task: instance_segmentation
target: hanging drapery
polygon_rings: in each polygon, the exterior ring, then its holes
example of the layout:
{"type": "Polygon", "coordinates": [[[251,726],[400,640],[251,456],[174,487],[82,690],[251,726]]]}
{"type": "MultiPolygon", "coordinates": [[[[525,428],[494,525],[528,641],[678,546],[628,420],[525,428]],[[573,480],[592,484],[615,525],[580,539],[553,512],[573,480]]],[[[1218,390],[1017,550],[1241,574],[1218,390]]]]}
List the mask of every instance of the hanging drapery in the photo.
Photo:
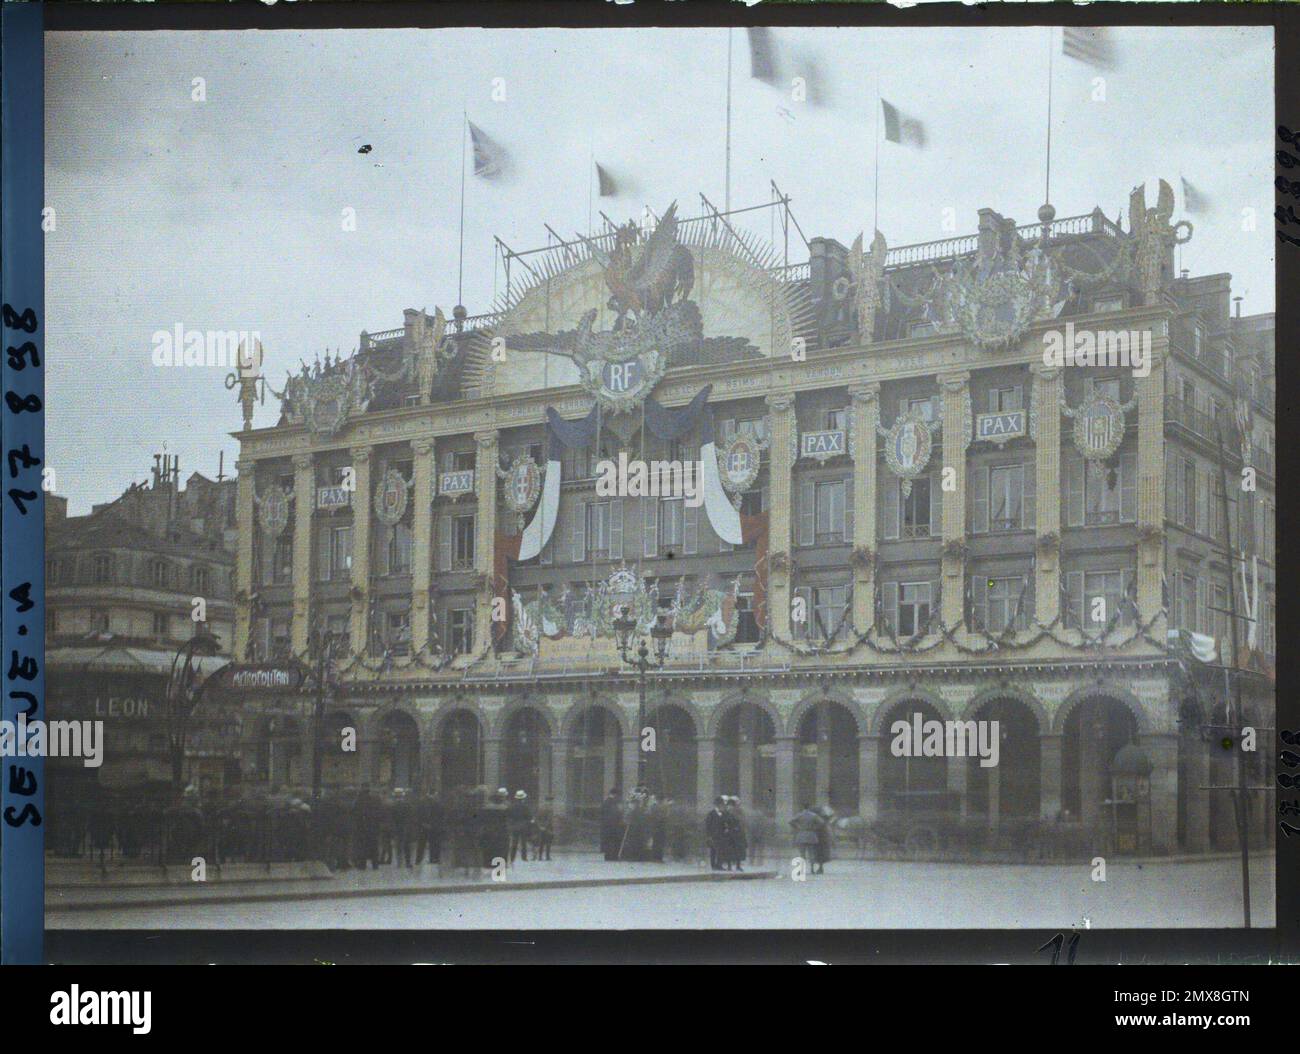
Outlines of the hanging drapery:
{"type": "Polygon", "coordinates": [[[741,522],[738,510],[724,490],[721,481],[713,428],[713,419],[711,409],[701,415],[702,427],[700,456],[705,508],[712,528],[721,540],[733,545],[743,545],[741,522]]]}

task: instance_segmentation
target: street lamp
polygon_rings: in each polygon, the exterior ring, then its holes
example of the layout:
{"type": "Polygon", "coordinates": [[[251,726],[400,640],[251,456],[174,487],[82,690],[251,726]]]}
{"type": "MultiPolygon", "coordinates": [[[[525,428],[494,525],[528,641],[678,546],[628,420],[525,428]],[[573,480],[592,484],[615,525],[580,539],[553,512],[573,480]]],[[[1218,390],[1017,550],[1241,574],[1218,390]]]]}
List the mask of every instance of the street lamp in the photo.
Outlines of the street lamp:
{"type": "Polygon", "coordinates": [[[633,636],[637,628],[637,621],[629,615],[628,610],[624,605],[613,623],[620,655],[624,663],[637,670],[639,681],[637,775],[637,786],[645,785],[646,755],[640,744],[640,738],[646,726],[646,675],[648,670],[661,668],[665,664],[669,642],[674,631],[668,614],[660,613],[650,631],[654,644],[653,656],[644,638],[638,638],[633,654],[633,636]]]}
{"type": "Polygon", "coordinates": [[[313,805],[319,801],[321,792],[323,761],[323,734],[324,716],[332,666],[332,654],[336,633],[318,630],[314,635],[317,655],[317,664],[315,673],[316,691],[313,715],[312,799],[313,805]]]}
{"type": "Polygon", "coordinates": [[[213,656],[220,652],[220,641],[206,629],[200,626],[196,633],[179,647],[173,659],[165,691],[164,702],[168,732],[173,796],[179,801],[183,791],[184,759],[190,719],[201,701],[203,685],[196,685],[198,671],[193,662],[195,656],[213,656]]]}

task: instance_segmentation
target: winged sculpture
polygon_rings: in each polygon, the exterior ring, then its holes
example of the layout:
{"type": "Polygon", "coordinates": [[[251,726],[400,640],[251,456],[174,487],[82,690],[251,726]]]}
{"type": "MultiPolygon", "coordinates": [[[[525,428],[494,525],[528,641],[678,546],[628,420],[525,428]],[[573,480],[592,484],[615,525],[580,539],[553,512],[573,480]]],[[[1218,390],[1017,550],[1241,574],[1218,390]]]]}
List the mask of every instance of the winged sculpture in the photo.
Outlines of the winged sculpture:
{"type": "Polygon", "coordinates": [[[685,300],[693,289],[694,265],[689,249],[679,243],[676,202],[672,202],[642,246],[640,229],[631,221],[616,229],[613,249],[607,254],[592,245],[592,253],[604,269],[604,276],[611,295],[607,306],[618,313],[614,329],[621,329],[629,312],[638,323],[643,316],[656,313],[672,303],[685,300]]]}

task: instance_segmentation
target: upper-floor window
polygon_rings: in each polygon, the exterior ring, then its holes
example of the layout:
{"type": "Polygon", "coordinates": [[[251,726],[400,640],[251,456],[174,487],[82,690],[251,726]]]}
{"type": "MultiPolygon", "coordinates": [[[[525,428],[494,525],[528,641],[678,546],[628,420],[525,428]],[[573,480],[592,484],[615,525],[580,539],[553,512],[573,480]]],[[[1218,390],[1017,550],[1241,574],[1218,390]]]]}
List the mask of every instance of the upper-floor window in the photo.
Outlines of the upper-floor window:
{"type": "Polygon", "coordinates": [[[972,621],[975,627],[981,628],[990,633],[1002,633],[1010,627],[1027,628],[1029,621],[1031,600],[1027,595],[1026,580],[1023,576],[986,577],[977,575],[971,581],[972,621]]]}
{"type": "Polygon", "coordinates": [[[412,535],[410,527],[403,523],[398,523],[390,529],[387,545],[387,573],[391,575],[409,574],[411,570],[412,550],[412,535]]]}
{"type": "Polygon", "coordinates": [[[724,419],[721,423],[721,434],[723,445],[727,444],[738,434],[746,434],[760,443],[765,441],[768,433],[766,416],[752,418],[724,419]]]}
{"type": "Polygon", "coordinates": [[[659,543],[661,550],[679,549],[683,545],[684,535],[685,506],[684,499],[663,499],[660,503],[659,543]]]}
{"type": "MultiPolygon", "coordinates": [[[[927,477],[921,477],[912,481],[910,492],[905,496],[900,493],[900,514],[901,518],[900,533],[901,538],[927,538],[933,535],[932,513],[931,480],[927,477]]],[[[890,481],[889,485],[901,487],[901,481],[890,481]]]]}
{"type": "Polygon", "coordinates": [[[989,470],[989,531],[1008,531],[1021,529],[1023,521],[1024,469],[1022,465],[992,466],[989,470]]]}
{"type": "Polygon", "coordinates": [[[387,649],[396,655],[404,655],[409,652],[411,640],[410,611],[387,612],[385,640],[387,649]]]}
{"type": "Polygon", "coordinates": [[[1192,327],[1192,349],[1194,357],[1198,359],[1202,358],[1203,352],[1203,335],[1201,326],[1195,322],[1192,327]]]}
{"type": "Polygon", "coordinates": [[[461,451],[445,451],[442,457],[442,471],[447,472],[474,470],[476,466],[475,452],[471,450],[463,450],[461,451]]]}
{"type": "Polygon", "coordinates": [[[844,542],[846,535],[846,483],[842,480],[819,482],[815,484],[815,537],[817,544],[832,544],[844,542]]]}
{"type": "Polygon", "coordinates": [[[906,397],[900,400],[900,414],[917,413],[928,422],[934,422],[936,415],[936,399],[930,395],[925,397],[906,397]]]}
{"type": "Polygon", "coordinates": [[[60,560],[54,559],[46,560],[45,569],[46,586],[52,586],[59,585],[62,575],[62,564],[60,560]]]}
{"type": "MultiPolygon", "coordinates": [[[[1134,613],[1132,591],[1134,587],[1133,571],[1117,569],[1107,570],[1067,572],[1064,583],[1067,612],[1066,622],[1089,633],[1096,634],[1113,627],[1132,625],[1134,613]]],[[[1195,588],[1193,584],[1191,600],[1195,600],[1195,588]]]]}
{"type": "Polygon", "coordinates": [[[1022,410],[1022,388],[1019,386],[991,387],[989,391],[988,409],[990,413],[1009,412],[1022,410]]]}
{"type": "Polygon", "coordinates": [[[465,654],[473,651],[474,627],[474,609],[470,607],[449,610],[446,649],[451,654],[465,654]]]}
{"type": "Polygon", "coordinates": [[[113,579],[113,557],[109,554],[96,554],[93,560],[92,569],[93,584],[110,584],[113,579]]]}
{"type": "Polygon", "coordinates": [[[192,576],[193,587],[195,592],[200,595],[204,595],[209,591],[211,579],[209,568],[202,566],[198,566],[193,569],[192,576]]]}
{"type": "Polygon", "coordinates": [[[831,639],[844,636],[847,629],[847,617],[849,598],[849,591],[846,585],[812,588],[811,604],[812,626],[812,635],[817,639],[831,639]]]}
{"type": "Polygon", "coordinates": [[[836,408],[823,411],[822,418],[822,426],[825,431],[846,431],[848,427],[849,408],[836,408]]]}
{"type": "Polygon", "coordinates": [[[926,582],[918,583],[899,583],[898,588],[897,635],[901,637],[911,637],[923,632],[928,626],[931,614],[931,583],[926,582]]]}
{"type": "Polygon", "coordinates": [[[1077,455],[1067,456],[1065,464],[1066,484],[1066,504],[1065,527],[1103,526],[1136,521],[1136,454],[1130,451],[1121,454],[1116,462],[1088,460],[1077,455]]]}
{"type": "Polygon", "coordinates": [[[469,570],[473,568],[475,560],[475,549],[476,517],[472,515],[452,517],[452,556],[453,570],[469,570]]]}
{"type": "Polygon", "coordinates": [[[169,635],[169,618],[168,614],[156,611],[153,615],[153,637],[161,639],[166,639],[169,635]]]}
{"type": "Polygon", "coordinates": [[[597,558],[607,558],[610,552],[611,532],[611,502],[595,502],[587,505],[587,552],[589,556],[597,558]]]}
{"type": "Polygon", "coordinates": [[[292,576],[293,548],[292,535],[283,535],[275,539],[274,545],[272,579],[273,583],[278,584],[289,582],[292,576]]]}
{"type": "Polygon", "coordinates": [[[169,567],[167,563],[163,561],[153,561],[150,566],[150,584],[156,588],[166,588],[169,584],[169,567]]]}
{"type": "Polygon", "coordinates": [[[1121,384],[1119,378],[1088,378],[1086,386],[1087,395],[1107,398],[1117,403],[1121,403],[1121,384]]]}

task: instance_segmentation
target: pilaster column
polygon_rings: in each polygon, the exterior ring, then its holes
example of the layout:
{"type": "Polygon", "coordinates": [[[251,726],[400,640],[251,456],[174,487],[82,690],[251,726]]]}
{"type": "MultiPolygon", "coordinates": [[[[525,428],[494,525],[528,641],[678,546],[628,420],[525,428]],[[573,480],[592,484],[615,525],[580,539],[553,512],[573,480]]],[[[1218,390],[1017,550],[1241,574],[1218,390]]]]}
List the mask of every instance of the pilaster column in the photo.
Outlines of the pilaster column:
{"type": "Polygon", "coordinates": [[[715,784],[715,753],[716,741],[713,737],[701,736],[696,739],[696,804],[698,810],[711,806],[716,793],[715,784]]]}
{"type": "Polygon", "coordinates": [[[966,453],[971,427],[966,410],[970,371],[959,371],[941,375],[939,379],[943,400],[942,469],[954,469],[955,485],[953,491],[943,491],[942,511],[942,536],[945,552],[942,558],[943,578],[940,615],[944,624],[954,628],[964,616],[964,561],[959,555],[950,555],[947,551],[949,544],[966,542],[966,453]]]}
{"type": "Polygon", "coordinates": [[[312,520],[315,492],[314,459],[310,453],[294,456],[294,511],[292,577],[293,605],[291,629],[291,651],[296,655],[305,654],[308,644],[311,584],[312,520]]]}
{"type": "Polygon", "coordinates": [[[879,736],[862,735],[858,741],[859,790],[858,816],[867,822],[874,822],[878,816],[879,764],[879,736]]]}
{"type": "Polygon", "coordinates": [[[877,430],[880,415],[879,404],[880,383],[874,382],[851,388],[854,459],[853,560],[855,578],[853,592],[853,627],[858,634],[871,629],[874,613],[877,487],[877,430]]]}
{"type": "Polygon", "coordinates": [[[638,735],[622,736],[622,792],[624,796],[637,787],[638,758],[640,753],[640,739],[638,735]]]}
{"type": "Polygon", "coordinates": [[[557,731],[552,737],[550,745],[551,766],[550,793],[553,799],[553,809],[556,817],[565,815],[567,811],[568,763],[568,741],[557,731]]]}
{"type": "Polygon", "coordinates": [[[502,741],[500,736],[486,736],[483,741],[483,781],[489,792],[493,792],[501,786],[501,745],[502,741]]]}
{"type": "Polygon", "coordinates": [[[422,439],[412,443],[414,459],[413,488],[412,588],[410,621],[412,656],[427,648],[429,635],[429,599],[432,559],[432,493],[434,440],[422,439]]]}
{"type": "Polygon", "coordinates": [[[1036,417],[1035,456],[1036,490],[1036,528],[1035,619],[1042,624],[1051,624],[1059,614],[1061,498],[1061,418],[1062,372],[1059,367],[1036,364],[1030,367],[1034,377],[1032,409],[1036,417]]]}
{"type": "Polygon", "coordinates": [[[371,450],[363,447],[350,450],[354,475],[351,586],[350,611],[350,641],[352,652],[364,655],[369,651],[369,591],[371,550],[370,531],[372,498],[371,491],[371,450]]]}
{"type": "MultiPolygon", "coordinates": [[[[1166,321],[1152,336],[1151,368],[1148,377],[1133,379],[1138,407],[1138,437],[1137,470],[1138,475],[1137,512],[1139,535],[1137,569],[1137,599],[1140,621],[1144,624],[1155,616],[1162,606],[1162,583],[1164,571],[1164,416],[1165,364],[1168,342],[1166,321]]],[[[1162,641],[1166,626],[1163,622],[1152,627],[1152,635],[1162,641]]]]}
{"type": "Polygon", "coordinates": [[[1054,821],[1062,808],[1062,735],[1049,733],[1040,736],[1040,818],[1045,821],[1054,821]]]}
{"type": "Polygon", "coordinates": [[[778,831],[783,833],[796,812],[794,798],[795,784],[794,775],[797,740],[794,736],[777,736],[775,744],[775,818],[778,831]]]}
{"type": "Polygon", "coordinates": [[[481,582],[475,607],[475,654],[484,654],[492,650],[492,610],[497,504],[498,431],[490,430],[474,433],[477,445],[475,485],[477,493],[476,540],[476,568],[481,582]]]}
{"type": "Polygon", "coordinates": [[[771,419],[769,433],[769,537],[768,618],[772,633],[783,640],[790,640],[792,535],[791,501],[792,495],[792,476],[796,443],[795,428],[794,399],[793,395],[782,394],[767,396],[771,419]],[[772,560],[781,555],[783,560],[772,560]]]}
{"type": "Polygon", "coordinates": [[[236,562],[234,639],[231,651],[235,661],[244,661],[247,655],[252,625],[253,562],[256,527],[254,512],[255,460],[245,458],[237,461],[236,466],[238,475],[236,497],[237,543],[236,562]]]}

